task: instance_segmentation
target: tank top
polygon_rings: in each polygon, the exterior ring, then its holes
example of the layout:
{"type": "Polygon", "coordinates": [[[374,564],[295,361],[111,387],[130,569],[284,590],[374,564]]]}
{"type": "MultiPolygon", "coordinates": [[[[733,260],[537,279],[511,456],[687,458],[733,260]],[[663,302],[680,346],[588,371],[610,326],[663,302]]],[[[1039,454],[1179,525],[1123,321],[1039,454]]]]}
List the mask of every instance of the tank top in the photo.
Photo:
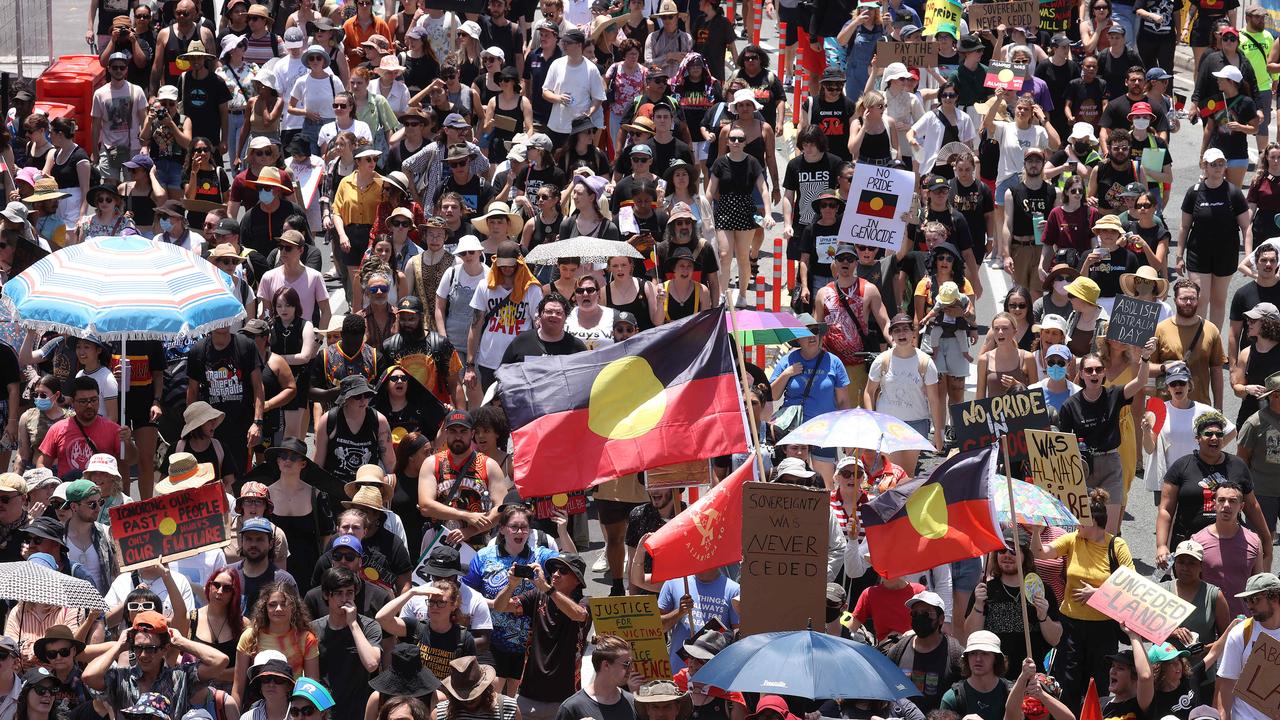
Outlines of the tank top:
{"type": "Polygon", "coordinates": [[[645,289],[647,282],[632,278],[637,284],[636,297],[630,302],[623,304],[616,303],[612,300],[611,283],[605,283],[605,305],[617,311],[629,311],[636,317],[638,330],[643,331],[654,327],[650,316],[645,289]]]}
{"type": "Polygon", "coordinates": [[[155,202],[153,196],[149,195],[128,195],[124,197],[126,211],[131,212],[135,225],[139,227],[151,227],[155,221],[155,202]]]}
{"type": "Polygon", "coordinates": [[[1020,360],[1015,370],[1001,370],[996,367],[994,352],[989,363],[986,380],[987,398],[1005,395],[1010,391],[1001,380],[1001,375],[1008,375],[1014,377],[1020,383],[1024,385],[1030,384],[1030,380],[1027,376],[1020,360]]]}
{"type": "Polygon", "coordinates": [[[27,157],[27,161],[22,165],[38,168],[43,168],[46,160],[49,154],[55,150],[52,146],[46,146],[45,150],[37,154],[33,152],[33,143],[26,143],[25,146],[27,157]]]}
{"type": "Polygon", "coordinates": [[[79,189],[79,183],[77,168],[79,161],[89,159],[88,155],[84,149],[76,144],[63,163],[58,163],[56,154],[50,175],[56,180],[60,189],[79,189]]]}
{"type": "Polygon", "coordinates": [[[563,222],[563,215],[558,213],[556,218],[552,221],[548,223],[543,221],[540,214],[534,216],[534,226],[529,245],[530,250],[542,244],[558,241],[560,234],[561,223],[563,222]]]}
{"type": "MultiPolygon", "coordinates": [[[[434,455],[437,484],[436,500],[449,507],[466,512],[486,512],[492,507],[492,500],[489,494],[487,468],[487,456],[474,450],[455,468],[449,458],[449,450],[445,448],[434,455]]],[[[445,521],[444,526],[452,528],[456,524],[460,527],[460,521],[445,521]]]]}
{"type": "Polygon", "coordinates": [[[342,352],[340,343],[326,346],[322,360],[322,367],[325,377],[335,387],[343,377],[355,374],[362,374],[372,384],[376,379],[377,351],[364,343],[354,356],[349,357],[342,352]]]}
{"type": "Polygon", "coordinates": [[[1027,237],[1033,235],[1032,213],[1039,213],[1046,218],[1052,208],[1056,192],[1049,183],[1042,182],[1040,188],[1032,190],[1020,180],[1013,184],[1011,188],[1014,200],[1012,223],[1013,235],[1027,237]]]}
{"type": "Polygon", "coordinates": [[[763,134],[746,143],[743,151],[746,154],[756,158],[762,168],[768,168],[765,160],[766,150],[763,134]]]}
{"type": "Polygon", "coordinates": [[[206,463],[212,465],[214,470],[214,476],[220,478],[223,476],[221,460],[217,451],[217,439],[212,439],[208,447],[202,450],[194,450],[189,444],[184,443],[183,451],[190,453],[196,458],[197,463],[202,464],[206,463]]]}
{"type": "Polygon", "coordinates": [[[671,293],[671,280],[663,282],[663,287],[666,292],[664,296],[663,305],[664,316],[667,322],[678,320],[696,314],[700,309],[700,299],[697,284],[693,285],[689,296],[683,301],[678,301],[671,293]]]}
{"type": "Polygon", "coordinates": [[[358,430],[353,430],[347,423],[345,415],[339,406],[329,410],[327,418],[328,438],[324,468],[340,481],[345,482],[354,480],[356,471],[360,466],[367,464],[378,464],[378,414],[373,408],[366,408],[362,424],[358,430]]]}
{"type": "Polygon", "coordinates": [[[406,70],[402,78],[411,92],[417,92],[428,86],[434,78],[438,75],[440,67],[439,62],[426,54],[418,58],[406,56],[401,59],[406,68],[406,70]]]}
{"type": "Polygon", "coordinates": [[[866,281],[858,277],[847,292],[841,289],[834,279],[826,287],[832,290],[823,300],[827,322],[831,327],[839,329],[839,334],[828,332],[823,339],[823,347],[834,354],[846,365],[858,364],[862,362],[856,358],[855,354],[864,350],[862,340],[862,334],[859,330],[863,323],[864,309],[864,289],[866,281]],[[845,310],[846,301],[853,315],[845,310]]]}
{"type": "Polygon", "coordinates": [[[724,698],[717,698],[711,700],[705,704],[693,706],[692,712],[690,716],[692,720],[729,720],[730,716],[728,704],[730,702],[724,698]]]}
{"type": "MultiPolygon", "coordinates": [[[[502,107],[502,99],[499,95],[495,100],[495,115],[510,118],[518,129],[523,127],[523,113],[521,109],[522,100],[518,97],[514,108],[510,109],[502,107]]],[[[512,140],[517,132],[501,129],[495,125],[493,129],[490,144],[490,151],[500,150],[504,158],[507,151],[503,141],[512,140]]]]}
{"type": "Polygon", "coordinates": [[[892,152],[888,128],[879,133],[865,133],[859,149],[858,162],[865,162],[880,166],[887,166],[892,160],[892,152]]]}
{"type": "Polygon", "coordinates": [[[164,80],[162,84],[176,84],[182,72],[177,63],[180,56],[186,53],[192,40],[198,35],[200,25],[193,26],[191,33],[185,36],[180,35],[176,23],[168,26],[169,33],[166,43],[163,48],[164,70],[164,80]]]}
{"type": "MultiPolygon", "coordinates": [[[[1256,344],[1250,348],[1250,355],[1245,368],[1245,384],[1265,385],[1267,377],[1280,371],[1280,346],[1275,347],[1267,353],[1260,353],[1256,344]]],[[[1247,395],[1242,399],[1237,418],[1237,426],[1242,425],[1244,420],[1257,412],[1260,406],[1258,399],[1252,395],[1247,395]]]]}
{"type": "MultiPolygon", "coordinates": [[[[265,359],[261,362],[261,373],[264,398],[272,398],[278,395],[282,389],[282,383],[276,373],[267,363],[265,359]]],[[[265,412],[262,433],[263,438],[271,438],[280,425],[280,411],[278,409],[265,412]]]]}
{"type": "Polygon", "coordinates": [[[261,64],[267,62],[279,56],[278,37],[274,33],[268,32],[265,37],[255,38],[250,34],[246,35],[247,46],[245,56],[245,61],[261,64]]]}

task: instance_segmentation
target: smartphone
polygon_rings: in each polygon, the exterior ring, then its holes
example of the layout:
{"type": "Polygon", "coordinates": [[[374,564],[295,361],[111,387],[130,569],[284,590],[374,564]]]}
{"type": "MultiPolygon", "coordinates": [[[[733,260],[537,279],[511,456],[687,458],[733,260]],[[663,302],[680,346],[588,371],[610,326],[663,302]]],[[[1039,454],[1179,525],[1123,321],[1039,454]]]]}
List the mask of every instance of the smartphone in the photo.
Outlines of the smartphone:
{"type": "Polygon", "coordinates": [[[532,566],[525,564],[516,564],[514,567],[514,576],[527,579],[532,579],[536,576],[532,566]]]}

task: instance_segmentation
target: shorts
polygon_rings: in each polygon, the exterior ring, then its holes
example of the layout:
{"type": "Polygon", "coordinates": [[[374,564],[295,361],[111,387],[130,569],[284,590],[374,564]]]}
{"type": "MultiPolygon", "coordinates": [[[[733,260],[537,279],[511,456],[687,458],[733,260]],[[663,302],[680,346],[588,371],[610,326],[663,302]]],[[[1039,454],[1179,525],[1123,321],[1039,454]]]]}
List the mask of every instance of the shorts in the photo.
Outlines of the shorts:
{"type": "Polygon", "coordinates": [[[952,562],[950,566],[952,577],[953,592],[972,593],[982,576],[983,564],[982,558],[976,557],[964,560],[952,562]]]}
{"type": "Polygon", "coordinates": [[[343,251],[339,248],[342,263],[347,267],[359,267],[370,244],[372,225],[362,224],[346,224],[344,229],[350,243],[350,251],[343,251]]]}
{"type": "Polygon", "coordinates": [[[932,355],[938,374],[953,377],[968,377],[971,362],[964,357],[964,353],[968,352],[969,346],[967,335],[956,334],[956,336],[940,339],[932,355]]]}
{"type": "Polygon", "coordinates": [[[1258,130],[1257,134],[1265,137],[1269,137],[1269,128],[1272,116],[1273,102],[1271,89],[1258,92],[1256,101],[1258,109],[1263,113],[1263,118],[1258,130]]]}
{"type": "Polygon", "coordinates": [[[494,665],[498,677],[518,680],[522,678],[526,657],[526,652],[510,652],[490,647],[494,660],[494,665]]]}
{"type": "Polygon", "coordinates": [[[1227,168],[1230,169],[1236,168],[1241,169],[1247,169],[1249,164],[1249,159],[1247,158],[1235,159],[1231,159],[1227,160],[1227,168]]]}
{"type": "Polygon", "coordinates": [[[1186,268],[1188,272],[1210,274],[1216,277],[1231,277],[1236,273],[1239,263],[1238,254],[1239,248],[1237,239],[1235,246],[1229,251],[1224,247],[1210,249],[1206,248],[1203,254],[1193,247],[1189,247],[1186,252],[1186,268]]]}
{"type": "Polygon", "coordinates": [[[836,460],[836,448],[822,448],[814,446],[810,446],[810,456],[812,460],[822,461],[827,463],[834,464],[836,460]]]}
{"type": "Polygon", "coordinates": [[[127,425],[135,430],[142,428],[157,426],[150,420],[150,409],[155,396],[150,387],[127,392],[125,414],[127,425]]]}
{"type": "Polygon", "coordinates": [[[905,421],[908,426],[927,439],[929,437],[931,428],[931,419],[921,419],[923,420],[905,421]]]}
{"type": "Polygon", "coordinates": [[[622,522],[626,522],[632,509],[644,504],[602,499],[593,499],[596,510],[598,520],[601,525],[607,525],[622,522]]]}
{"type": "Polygon", "coordinates": [[[1205,49],[1211,45],[1211,38],[1213,31],[1213,27],[1211,23],[1197,18],[1193,24],[1189,36],[1189,44],[1194,48],[1200,47],[1205,49]]]}
{"type": "Polygon", "coordinates": [[[182,187],[182,164],[171,159],[162,159],[155,160],[154,165],[154,171],[157,179],[160,183],[162,187],[169,188],[178,187],[182,187]]]}
{"type": "Polygon", "coordinates": [[[1093,469],[1086,483],[1089,489],[1101,488],[1107,491],[1110,496],[1109,504],[1118,504],[1123,506],[1125,500],[1123,474],[1120,456],[1117,450],[1093,455],[1093,469]]]}
{"type": "Polygon", "coordinates": [[[1020,182],[1021,178],[1020,174],[1015,174],[999,182],[995,187],[994,192],[995,196],[994,201],[997,206],[1003,206],[1005,191],[1010,189],[1020,182]]]}

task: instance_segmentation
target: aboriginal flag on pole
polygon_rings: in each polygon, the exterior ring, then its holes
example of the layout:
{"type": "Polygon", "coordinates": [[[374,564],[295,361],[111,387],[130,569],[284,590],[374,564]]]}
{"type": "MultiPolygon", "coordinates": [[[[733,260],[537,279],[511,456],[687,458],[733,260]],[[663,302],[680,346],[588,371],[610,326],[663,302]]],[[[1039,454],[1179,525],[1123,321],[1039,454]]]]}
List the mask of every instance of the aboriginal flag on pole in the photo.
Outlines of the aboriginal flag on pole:
{"type": "Polygon", "coordinates": [[[1005,547],[988,488],[989,482],[994,475],[999,444],[952,456],[930,474],[899,485],[883,493],[862,509],[862,516],[873,567],[882,577],[897,577],[927,570],[938,565],[974,557],[1005,547]]]}
{"type": "Polygon", "coordinates": [[[863,189],[860,194],[856,209],[857,214],[867,216],[877,217],[891,220],[897,217],[896,206],[897,197],[890,193],[885,193],[863,189]]]}
{"type": "Polygon", "coordinates": [[[501,400],[514,434],[514,480],[522,497],[535,497],[586,489],[601,482],[654,467],[745,451],[747,447],[740,392],[723,309],[710,310],[641,333],[619,344],[573,355],[534,357],[522,363],[503,366],[497,371],[501,400]]]}

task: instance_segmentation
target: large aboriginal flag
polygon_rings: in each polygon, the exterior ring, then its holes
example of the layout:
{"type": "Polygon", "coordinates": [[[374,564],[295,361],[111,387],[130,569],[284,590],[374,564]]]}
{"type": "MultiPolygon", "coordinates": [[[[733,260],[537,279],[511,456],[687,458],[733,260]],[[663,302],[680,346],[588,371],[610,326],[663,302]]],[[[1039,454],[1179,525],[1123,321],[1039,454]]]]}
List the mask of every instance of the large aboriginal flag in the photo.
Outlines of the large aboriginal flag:
{"type": "Polygon", "coordinates": [[[564,356],[544,356],[501,367],[497,373],[503,407],[512,428],[515,451],[513,477],[522,497],[536,497],[585,489],[604,481],[654,467],[745,451],[747,445],[738,384],[723,309],[703,312],[641,333],[621,343],[592,351],[564,356]]]}
{"type": "Polygon", "coordinates": [[[988,491],[989,480],[995,473],[998,444],[952,456],[928,476],[922,476],[884,492],[861,510],[873,567],[883,577],[898,577],[927,570],[938,565],[974,557],[1005,547],[1002,535],[988,491]]]}

